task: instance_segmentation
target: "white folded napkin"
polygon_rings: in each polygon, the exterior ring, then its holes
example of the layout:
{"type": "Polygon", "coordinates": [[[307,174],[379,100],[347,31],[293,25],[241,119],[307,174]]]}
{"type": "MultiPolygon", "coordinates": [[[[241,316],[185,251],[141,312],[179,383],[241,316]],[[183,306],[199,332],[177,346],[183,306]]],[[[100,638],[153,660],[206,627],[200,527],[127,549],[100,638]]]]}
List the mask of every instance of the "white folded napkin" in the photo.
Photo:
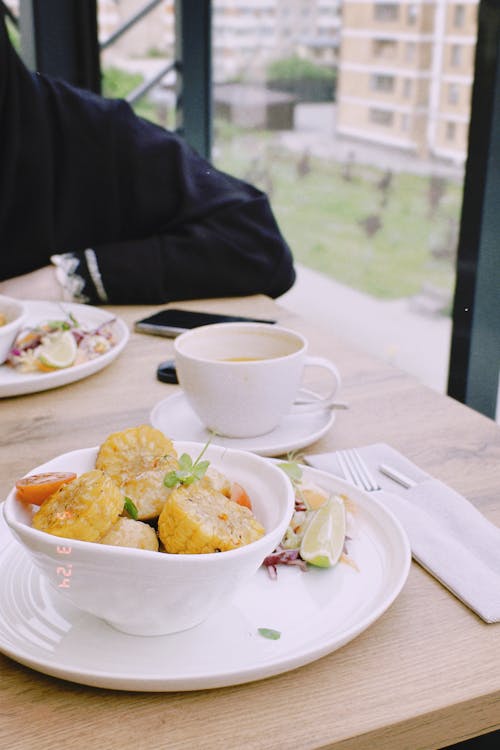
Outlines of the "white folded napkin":
{"type": "MultiPolygon", "coordinates": [[[[423,471],[397,451],[385,444],[379,443],[357,449],[382,489],[372,494],[396,516],[408,535],[414,559],[487,623],[500,622],[500,529],[483,516],[480,511],[461,495],[423,471]],[[379,472],[380,464],[386,464],[406,475],[417,483],[408,490],[379,472]]],[[[305,462],[313,467],[344,477],[334,453],[306,455],[305,462]]]]}

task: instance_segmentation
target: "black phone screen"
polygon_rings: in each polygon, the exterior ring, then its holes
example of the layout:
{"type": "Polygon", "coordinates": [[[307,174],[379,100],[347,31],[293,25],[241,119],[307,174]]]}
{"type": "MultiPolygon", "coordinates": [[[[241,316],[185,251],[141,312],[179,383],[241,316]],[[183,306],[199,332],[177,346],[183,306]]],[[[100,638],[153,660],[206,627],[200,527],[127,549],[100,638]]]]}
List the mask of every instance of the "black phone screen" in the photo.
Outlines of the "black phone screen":
{"type": "Polygon", "coordinates": [[[159,312],[141,320],[135,322],[134,327],[136,331],[155,334],[169,337],[173,337],[185,331],[200,326],[223,322],[253,322],[271,324],[275,324],[275,320],[218,314],[170,308],[159,312]]]}

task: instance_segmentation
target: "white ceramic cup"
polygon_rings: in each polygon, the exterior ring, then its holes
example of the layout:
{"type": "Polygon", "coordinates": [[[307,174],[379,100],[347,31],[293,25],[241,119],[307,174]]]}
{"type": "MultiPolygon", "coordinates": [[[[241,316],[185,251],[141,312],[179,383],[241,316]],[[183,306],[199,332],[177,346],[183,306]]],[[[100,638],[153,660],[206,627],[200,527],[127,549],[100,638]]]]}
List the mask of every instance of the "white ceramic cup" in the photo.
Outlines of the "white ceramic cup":
{"type": "Polygon", "coordinates": [[[268,433],[277,427],[281,420],[295,408],[294,402],[300,392],[305,367],[318,367],[327,370],[332,386],[325,396],[306,390],[308,400],[307,411],[324,409],[341,386],[341,376],[336,366],[326,358],[307,356],[307,340],[297,332],[276,325],[247,323],[223,323],[203,326],[181,334],[174,341],[177,376],[190,405],[206,428],[222,436],[240,438],[253,437],[268,433]]]}

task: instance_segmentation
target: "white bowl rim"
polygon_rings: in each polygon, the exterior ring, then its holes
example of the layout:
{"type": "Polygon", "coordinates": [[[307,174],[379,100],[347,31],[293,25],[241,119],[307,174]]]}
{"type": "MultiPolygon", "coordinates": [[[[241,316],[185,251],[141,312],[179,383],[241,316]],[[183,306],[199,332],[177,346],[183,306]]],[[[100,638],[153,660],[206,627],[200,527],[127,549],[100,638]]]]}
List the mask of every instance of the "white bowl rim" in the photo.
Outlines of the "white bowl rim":
{"type": "Polygon", "coordinates": [[[0,327],[0,334],[11,333],[14,329],[22,324],[27,315],[27,308],[24,302],[19,299],[0,294],[0,305],[3,303],[17,307],[17,316],[0,327]]]}
{"type": "MultiPolygon", "coordinates": [[[[222,552],[204,553],[159,553],[155,551],[101,544],[52,535],[32,527],[16,519],[14,515],[14,504],[23,502],[16,498],[16,491],[13,487],[4,502],[0,505],[5,521],[11,530],[30,539],[46,543],[50,541],[56,542],[56,546],[69,546],[73,549],[86,551],[93,547],[103,556],[111,555],[117,559],[128,558],[132,555],[139,559],[158,560],[185,560],[193,564],[201,566],[209,560],[233,559],[246,555],[249,549],[256,552],[260,547],[267,547],[269,536],[283,525],[283,535],[293,514],[294,500],[294,494],[292,485],[286,474],[275,465],[264,458],[250,452],[236,449],[229,449],[214,445],[210,447],[216,450],[220,455],[224,454],[250,456],[259,463],[279,472],[283,476],[284,484],[289,483],[287,509],[282,514],[281,520],[261,538],[244,546],[222,552]]],[[[33,469],[30,473],[37,473],[50,461],[77,453],[97,451],[99,446],[89,447],[66,452],[33,469]]],[[[200,451],[205,444],[197,442],[185,441],[174,441],[174,446],[185,452],[187,448],[200,451]]]]}

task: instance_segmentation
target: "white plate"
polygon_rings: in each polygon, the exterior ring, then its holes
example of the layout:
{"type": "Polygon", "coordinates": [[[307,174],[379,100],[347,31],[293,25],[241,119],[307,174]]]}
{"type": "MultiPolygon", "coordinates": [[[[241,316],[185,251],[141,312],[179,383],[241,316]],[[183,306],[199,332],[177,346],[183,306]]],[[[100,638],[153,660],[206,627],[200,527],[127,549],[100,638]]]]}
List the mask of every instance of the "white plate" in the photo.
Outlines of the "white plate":
{"type": "MultiPolygon", "coordinates": [[[[90,361],[60,370],[44,373],[21,373],[7,365],[0,366],[0,397],[9,397],[42,391],[68,384],[87,377],[104,368],[118,356],[125,346],[129,337],[129,330],[125,323],[120,318],[115,318],[117,343],[106,353],[90,361]]],[[[82,325],[96,327],[115,317],[108,312],[92,306],[74,303],[27,300],[28,316],[26,322],[28,326],[36,325],[50,319],[61,319],[68,313],[72,313],[82,325]]]]}
{"type": "Polygon", "coordinates": [[[174,440],[185,440],[205,443],[210,437],[212,443],[226,447],[253,452],[265,457],[281,456],[308,446],[321,438],[331,427],[335,418],[334,412],[327,409],[314,413],[295,414],[286,416],[275,430],[265,435],[252,438],[230,438],[214,435],[206,429],[191,408],[184,393],[181,391],[157,403],[150,412],[150,423],[174,440]]]}
{"type": "Polygon", "coordinates": [[[331,569],[310,568],[306,573],[294,567],[279,566],[277,580],[272,580],[264,569],[260,569],[232,603],[200,625],[188,631],[161,637],[134,637],[119,632],[98,619],[80,612],[44,583],[21,546],[13,538],[0,514],[0,651],[20,663],[46,674],[82,684],[111,689],[147,691],[186,691],[240,684],[282,673],[309,663],[343,646],[369,627],[389,608],[404,586],[409,570],[411,555],[407,537],[397,520],[372,497],[328,474],[303,466],[304,475],[329,490],[346,492],[354,501],[358,510],[355,534],[348,551],[360,570],[341,563],[331,569]],[[280,631],[280,640],[270,640],[257,633],[262,626],[280,631]]]}

